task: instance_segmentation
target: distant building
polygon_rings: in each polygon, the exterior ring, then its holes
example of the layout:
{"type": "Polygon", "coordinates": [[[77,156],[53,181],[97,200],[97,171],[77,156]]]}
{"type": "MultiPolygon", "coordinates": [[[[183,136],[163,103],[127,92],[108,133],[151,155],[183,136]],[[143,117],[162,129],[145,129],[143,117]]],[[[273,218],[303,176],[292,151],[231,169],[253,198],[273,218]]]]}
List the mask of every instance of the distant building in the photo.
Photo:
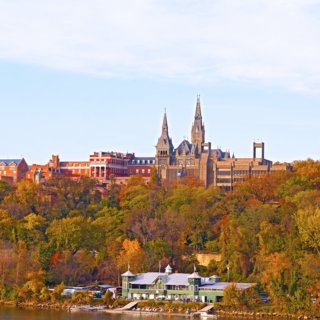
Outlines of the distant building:
{"type": "Polygon", "coordinates": [[[126,184],[130,176],[135,175],[141,175],[147,183],[149,181],[155,162],[155,157],[137,157],[133,154],[128,153],[112,152],[94,152],[89,157],[89,161],[60,161],[59,155],[52,155],[52,157],[47,164],[43,165],[34,164],[31,166],[26,174],[26,178],[38,183],[47,179],[55,175],[63,175],[74,179],[78,179],[81,177],[89,177],[97,180],[98,183],[102,185],[108,185],[113,182],[121,184],[126,184]]]}
{"type": "Polygon", "coordinates": [[[211,149],[211,142],[205,142],[205,128],[202,121],[202,117],[200,101],[200,97],[198,95],[194,120],[191,131],[191,142],[185,139],[180,144],[177,148],[174,148],[169,132],[166,112],[164,115],[161,134],[156,145],[156,166],[159,177],[164,181],[170,181],[178,179],[185,176],[192,176],[200,180],[204,185],[206,187],[213,183],[213,175],[211,149]]]}
{"type": "Polygon", "coordinates": [[[125,154],[117,152],[94,152],[90,157],[90,172],[89,177],[97,179],[101,183],[106,183],[112,179],[119,177],[128,177],[128,164],[130,160],[133,156],[133,154],[125,154]]]}
{"type": "Polygon", "coordinates": [[[211,184],[226,190],[232,190],[237,183],[244,181],[245,178],[251,175],[262,175],[284,170],[291,170],[291,165],[287,164],[281,164],[273,165],[272,161],[265,159],[265,144],[262,142],[253,144],[253,158],[241,158],[231,157],[230,152],[225,152],[219,149],[211,149],[211,142],[205,142],[205,128],[202,119],[200,100],[199,95],[197,98],[196,109],[191,131],[191,142],[185,139],[180,144],[177,148],[174,148],[169,132],[166,112],[164,115],[161,134],[156,145],[156,166],[159,177],[164,181],[173,181],[185,176],[191,176],[199,179],[206,188],[211,184]],[[262,150],[259,157],[257,153],[258,149],[262,150]]]}
{"type": "Polygon", "coordinates": [[[128,163],[128,174],[129,176],[136,175],[140,175],[143,177],[147,178],[151,176],[152,171],[155,166],[155,157],[132,157],[128,163]]]}
{"type": "Polygon", "coordinates": [[[205,127],[203,121],[199,95],[196,102],[194,118],[191,129],[191,141],[185,139],[175,148],[170,137],[166,111],[164,114],[160,137],[158,138],[155,157],[138,157],[133,153],[125,153],[109,151],[94,152],[89,157],[89,161],[60,161],[59,155],[53,155],[47,164],[43,165],[33,164],[29,169],[24,160],[1,160],[0,169],[0,179],[5,179],[13,183],[24,177],[37,182],[41,182],[55,175],[63,175],[75,179],[82,177],[89,177],[95,179],[102,187],[110,185],[111,183],[126,184],[131,176],[140,175],[148,184],[154,168],[162,182],[170,182],[186,177],[193,177],[199,180],[206,187],[213,185],[225,190],[232,190],[238,183],[243,181],[249,176],[254,176],[292,169],[291,164],[275,164],[265,158],[265,146],[263,142],[253,142],[253,158],[239,158],[230,155],[230,152],[211,148],[211,143],[205,141],[205,127]]]}
{"type": "Polygon", "coordinates": [[[229,153],[224,153],[218,149],[213,154],[213,167],[214,185],[226,190],[231,190],[235,187],[237,183],[243,182],[248,176],[256,176],[263,175],[279,171],[287,171],[292,169],[291,164],[273,164],[272,161],[265,159],[265,145],[263,142],[259,143],[253,142],[253,158],[237,158],[233,156],[231,158],[229,153]],[[259,157],[257,153],[257,149],[262,149],[259,157]]]}
{"type": "MultiPolygon", "coordinates": [[[[129,270],[122,275],[122,297],[128,299],[154,299],[190,301],[215,302],[221,301],[223,297],[225,288],[232,283],[228,282],[221,282],[220,277],[216,276],[206,277],[201,277],[195,268],[193,274],[181,273],[172,273],[172,269],[169,264],[165,269],[165,273],[155,272],[149,272],[136,275],[129,270]]],[[[245,290],[254,287],[255,283],[234,283],[239,290],[245,290]]]]}
{"type": "Polygon", "coordinates": [[[3,180],[8,182],[9,183],[15,183],[19,181],[25,177],[25,175],[29,168],[24,158],[20,159],[0,159],[0,180],[3,180]]]}

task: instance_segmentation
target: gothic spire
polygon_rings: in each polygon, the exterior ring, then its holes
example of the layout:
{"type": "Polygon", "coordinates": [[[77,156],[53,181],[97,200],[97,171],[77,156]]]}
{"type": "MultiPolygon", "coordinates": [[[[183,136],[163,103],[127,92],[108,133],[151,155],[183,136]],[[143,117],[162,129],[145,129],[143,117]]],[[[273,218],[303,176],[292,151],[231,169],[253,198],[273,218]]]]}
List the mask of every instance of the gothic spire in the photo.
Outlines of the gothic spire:
{"type": "Polygon", "coordinates": [[[200,99],[200,95],[197,95],[196,111],[195,112],[195,120],[200,120],[202,119],[201,108],[200,99]]]}
{"type": "Polygon", "coordinates": [[[204,125],[202,121],[201,107],[200,100],[200,95],[197,95],[197,99],[195,115],[194,120],[191,131],[191,141],[193,145],[195,145],[197,153],[201,153],[203,149],[203,144],[205,141],[205,130],[204,125]]]}
{"type": "Polygon", "coordinates": [[[166,133],[164,134],[168,135],[168,125],[166,111],[164,113],[163,122],[162,129],[162,133],[166,133]]]}

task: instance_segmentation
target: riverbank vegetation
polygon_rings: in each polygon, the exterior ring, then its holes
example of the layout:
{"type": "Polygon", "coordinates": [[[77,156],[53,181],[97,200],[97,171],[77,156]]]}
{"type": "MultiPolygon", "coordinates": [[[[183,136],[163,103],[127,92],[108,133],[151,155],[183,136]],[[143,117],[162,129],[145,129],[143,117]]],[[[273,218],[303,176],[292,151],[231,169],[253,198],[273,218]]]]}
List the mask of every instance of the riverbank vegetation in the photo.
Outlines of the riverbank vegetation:
{"type": "Polygon", "coordinates": [[[178,272],[192,272],[196,252],[221,253],[221,261],[212,260],[208,267],[197,266],[202,275],[218,274],[224,280],[250,282],[257,282],[259,290],[267,293],[275,310],[293,313],[300,312],[320,313],[320,161],[307,160],[294,163],[294,172],[281,172],[263,176],[255,176],[238,185],[233,192],[223,192],[212,187],[205,189],[194,179],[185,179],[176,184],[160,185],[155,173],[150,184],[146,185],[140,176],[131,177],[127,186],[119,186],[114,183],[104,196],[96,189],[94,181],[86,178],[75,181],[65,177],[55,177],[39,186],[28,181],[21,181],[12,186],[0,180],[0,299],[15,299],[19,301],[40,300],[48,295],[48,287],[55,287],[61,283],[65,285],[76,285],[100,282],[120,285],[120,274],[125,271],[129,263],[133,272],[157,271],[160,263],[163,269],[169,262],[178,272]]]}

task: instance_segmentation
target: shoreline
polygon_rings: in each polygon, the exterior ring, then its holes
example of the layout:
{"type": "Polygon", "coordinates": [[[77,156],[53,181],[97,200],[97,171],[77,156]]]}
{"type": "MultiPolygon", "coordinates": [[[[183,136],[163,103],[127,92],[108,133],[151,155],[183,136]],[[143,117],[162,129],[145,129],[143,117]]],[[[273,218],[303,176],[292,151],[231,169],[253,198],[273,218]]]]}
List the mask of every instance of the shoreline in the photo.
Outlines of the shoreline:
{"type": "MultiPolygon", "coordinates": [[[[5,307],[40,310],[52,310],[70,312],[89,312],[100,313],[132,315],[137,316],[137,315],[146,316],[175,316],[187,318],[193,318],[194,312],[171,312],[159,311],[137,310],[123,310],[119,308],[112,309],[102,305],[71,305],[56,303],[18,303],[12,300],[7,301],[1,300],[0,303],[0,307],[5,307]]],[[[224,319],[231,318],[258,319],[282,319],[315,320],[319,320],[320,316],[295,315],[286,313],[276,312],[262,312],[252,311],[230,310],[216,310],[213,314],[219,318],[224,319]]]]}
{"type": "Polygon", "coordinates": [[[102,312],[112,314],[124,314],[128,315],[129,314],[134,315],[153,316],[173,316],[188,317],[192,318],[193,317],[193,313],[189,314],[173,312],[158,312],[139,310],[140,311],[134,310],[125,310],[109,309],[105,309],[97,312],[102,312]]]}

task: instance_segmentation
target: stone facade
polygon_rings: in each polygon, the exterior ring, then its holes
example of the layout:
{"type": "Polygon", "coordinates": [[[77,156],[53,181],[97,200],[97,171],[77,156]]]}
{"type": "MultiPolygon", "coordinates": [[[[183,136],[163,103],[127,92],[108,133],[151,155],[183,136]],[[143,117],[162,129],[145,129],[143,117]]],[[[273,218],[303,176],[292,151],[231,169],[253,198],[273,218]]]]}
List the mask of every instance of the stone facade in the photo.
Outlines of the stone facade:
{"type": "Polygon", "coordinates": [[[211,142],[205,143],[205,128],[202,119],[201,107],[200,102],[200,98],[198,95],[194,120],[191,131],[191,142],[185,139],[180,144],[177,148],[174,148],[171,137],[169,135],[169,130],[166,112],[164,115],[161,135],[158,140],[156,147],[156,166],[159,177],[164,181],[172,181],[187,176],[191,176],[200,180],[206,188],[213,183],[213,171],[211,151],[211,142]]]}
{"type": "Polygon", "coordinates": [[[187,140],[183,140],[177,148],[174,148],[169,132],[167,117],[166,112],[164,115],[161,135],[158,140],[156,147],[156,167],[158,174],[162,181],[169,181],[178,180],[185,176],[191,176],[199,179],[206,188],[212,184],[220,189],[231,190],[239,183],[243,181],[249,176],[263,175],[279,171],[292,170],[291,164],[275,164],[265,158],[265,144],[262,142],[253,142],[253,158],[237,158],[233,155],[220,149],[211,149],[211,142],[205,142],[205,128],[202,119],[200,100],[199,95],[197,98],[196,109],[191,131],[191,143],[187,140]],[[261,150],[259,157],[257,151],[261,150]]]}

